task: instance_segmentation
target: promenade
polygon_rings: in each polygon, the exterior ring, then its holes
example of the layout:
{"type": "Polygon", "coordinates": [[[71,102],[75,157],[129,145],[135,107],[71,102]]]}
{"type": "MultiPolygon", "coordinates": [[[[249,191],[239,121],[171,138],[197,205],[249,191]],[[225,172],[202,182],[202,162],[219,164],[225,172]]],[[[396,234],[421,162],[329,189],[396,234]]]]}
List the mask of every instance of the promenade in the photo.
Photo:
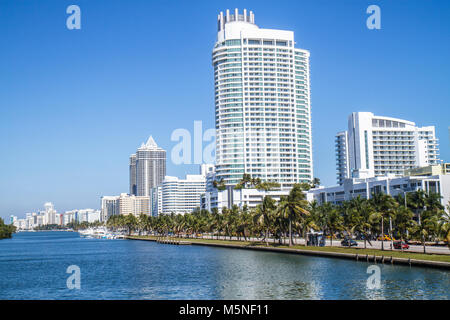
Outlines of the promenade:
{"type": "Polygon", "coordinates": [[[225,239],[189,238],[166,237],[144,236],[129,236],[125,239],[133,240],[152,241],[167,244],[171,244],[176,245],[180,242],[185,242],[182,244],[209,246],[251,250],[266,251],[328,257],[337,258],[352,259],[356,261],[364,261],[374,263],[381,263],[400,264],[412,266],[439,268],[450,270],[450,255],[434,254],[428,254],[387,250],[357,248],[353,247],[352,248],[332,246],[326,247],[305,246],[298,243],[291,247],[284,244],[280,245],[273,242],[267,245],[260,241],[245,241],[225,239]]]}

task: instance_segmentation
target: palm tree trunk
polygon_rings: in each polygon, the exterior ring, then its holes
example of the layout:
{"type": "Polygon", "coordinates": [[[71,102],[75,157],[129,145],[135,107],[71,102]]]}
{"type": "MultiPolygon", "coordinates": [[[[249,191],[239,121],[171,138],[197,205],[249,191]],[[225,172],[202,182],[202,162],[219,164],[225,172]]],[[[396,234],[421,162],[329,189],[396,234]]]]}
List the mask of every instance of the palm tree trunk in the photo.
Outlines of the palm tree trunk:
{"type": "Polygon", "coordinates": [[[425,238],[423,234],[422,236],[423,250],[424,255],[426,253],[425,238]]]}
{"type": "Polygon", "coordinates": [[[289,221],[289,246],[292,246],[292,222],[290,218],[289,221]]]}
{"type": "Polygon", "coordinates": [[[266,246],[268,246],[268,237],[269,231],[267,227],[265,235],[266,246]]]}
{"type": "Polygon", "coordinates": [[[382,238],[381,242],[382,240],[381,246],[381,250],[384,250],[384,219],[382,215],[381,224],[381,234],[382,238]]]}

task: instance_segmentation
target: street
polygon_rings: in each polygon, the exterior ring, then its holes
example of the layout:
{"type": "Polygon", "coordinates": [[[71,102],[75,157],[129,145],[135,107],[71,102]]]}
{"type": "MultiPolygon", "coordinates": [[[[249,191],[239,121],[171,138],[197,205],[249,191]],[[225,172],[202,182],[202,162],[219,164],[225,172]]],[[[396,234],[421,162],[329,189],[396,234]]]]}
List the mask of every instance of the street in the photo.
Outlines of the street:
{"type": "MultiPolygon", "coordinates": [[[[450,250],[448,246],[426,246],[426,253],[446,254],[450,255],[450,250]]],[[[382,241],[376,241],[366,242],[366,249],[381,249],[381,245],[382,241]]],[[[410,245],[409,249],[404,249],[405,252],[412,252],[423,253],[423,246],[419,245],[410,245]]],[[[302,238],[294,237],[295,244],[305,245],[305,240],[302,238]]],[[[332,247],[341,247],[341,239],[334,239],[332,243],[332,247]]],[[[390,251],[391,241],[384,241],[384,250],[390,251]]],[[[358,245],[357,248],[364,248],[364,241],[360,240],[357,240],[358,245]]],[[[205,235],[201,238],[208,239],[217,239],[216,236],[205,235]]],[[[261,239],[252,237],[253,238],[247,238],[247,241],[261,241],[261,239]]],[[[219,239],[222,240],[230,240],[230,236],[228,237],[220,236],[219,239]]],[[[269,241],[271,243],[278,242],[277,239],[270,238],[269,241]]],[[[326,246],[331,246],[331,241],[327,239],[326,242],[326,246]]],[[[231,240],[238,240],[237,237],[232,236],[231,240]]],[[[402,251],[399,249],[394,249],[394,251],[402,251]]],[[[244,240],[243,236],[239,240],[244,240]]],[[[356,246],[352,247],[356,249],[356,246]]]]}

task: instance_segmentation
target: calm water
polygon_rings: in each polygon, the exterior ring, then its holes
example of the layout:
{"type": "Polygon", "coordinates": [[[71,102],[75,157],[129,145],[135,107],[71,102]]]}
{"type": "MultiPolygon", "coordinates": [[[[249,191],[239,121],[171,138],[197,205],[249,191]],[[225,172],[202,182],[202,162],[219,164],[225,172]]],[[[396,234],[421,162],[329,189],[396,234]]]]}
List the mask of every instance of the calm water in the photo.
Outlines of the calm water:
{"type": "Polygon", "coordinates": [[[173,246],[140,241],[88,239],[80,238],[78,233],[64,232],[16,233],[12,239],[0,240],[0,299],[450,299],[450,272],[439,270],[401,266],[381,265],[381,289],[366,289],[368,263],[344,260],[265,252],[195,246],[173,246]],[[81,290],[69,290],[66,286],[67,275],[66,270],[69,265],[78,265],[81,270],[81,290]]]}

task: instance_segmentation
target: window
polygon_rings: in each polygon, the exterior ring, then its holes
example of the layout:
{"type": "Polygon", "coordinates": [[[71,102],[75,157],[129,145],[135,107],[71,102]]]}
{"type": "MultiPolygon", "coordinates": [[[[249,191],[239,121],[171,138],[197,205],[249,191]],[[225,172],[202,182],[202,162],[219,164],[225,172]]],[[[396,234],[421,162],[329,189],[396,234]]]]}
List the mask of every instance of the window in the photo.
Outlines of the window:
{"type": "Polygon", "coordinates": [[[241,43],[240,39],[235,39],[237,40],[227,40],[226,43],[227,46],[241,45],[241,43]]]}
{"type": "Polygon", "coordinates": [[[250,39],[249,38],[248,43],[249,45],[254,44],[258,45],[262,43],[261,42],[260,40],[250,39]]]}

